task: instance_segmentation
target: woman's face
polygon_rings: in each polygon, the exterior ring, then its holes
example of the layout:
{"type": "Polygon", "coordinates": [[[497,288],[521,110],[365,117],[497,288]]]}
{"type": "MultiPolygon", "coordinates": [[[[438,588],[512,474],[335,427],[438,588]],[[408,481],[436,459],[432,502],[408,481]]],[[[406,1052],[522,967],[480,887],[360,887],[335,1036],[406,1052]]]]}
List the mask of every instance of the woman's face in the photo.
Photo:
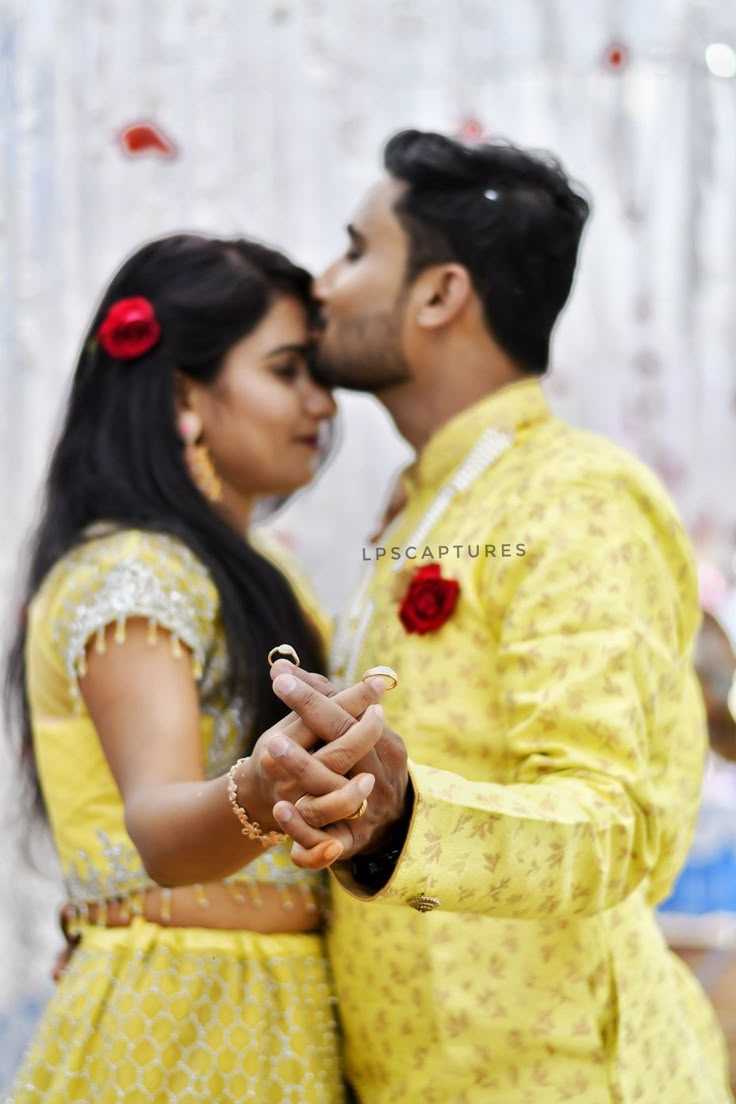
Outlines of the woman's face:
{"type": "Polygon", "coordinates": [[[284,296],[277,299],[256,330],[235,344],[228,352],[216,380],[208,385],[188,381],[187,405],[202,418],[202,437],[223,486],[224,504],[293,491],[309,482],[317,468],[324,436],[319,430],[337,411],[331,393],[313,381],[306,356],[309,339],[307,314],[302,302],[284,296]]]}

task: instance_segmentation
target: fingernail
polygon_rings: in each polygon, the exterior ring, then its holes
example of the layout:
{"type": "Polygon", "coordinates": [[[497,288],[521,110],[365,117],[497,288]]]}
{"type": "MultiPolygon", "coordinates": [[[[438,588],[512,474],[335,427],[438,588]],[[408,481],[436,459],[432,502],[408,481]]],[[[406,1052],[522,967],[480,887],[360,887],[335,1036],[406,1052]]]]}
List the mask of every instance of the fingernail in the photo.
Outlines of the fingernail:
{"type": "Polygon", "coordinates": [[[332,842],[325,848],[324,855],[325,859],[330,863],[339,857],[343,850],[342,845],[337,842],[332,842]]]}
{"type": "Polygon", "coordinates": [[[286,803],[277,803],[274,807],[273,812],[279,823],[284,824],[290,821],[293,815],[292,811],[286,803]]]}
{"type": "Polygon", "coordinates": [[[376,777],[368,775],[363,777],[358,780],[357,786],[362,795],[366,797],[369,795],[374,787],[376,777]]]}
{"type": "Polygon", "coordinates": [[[367,685],[370,686],[376,693],[383,695],[387,689],[387,684],[385,679],[381,677],[371,677],[365,680],[367,685]]]}
{"type": "Polygon", "coordinates": [[[384,711],[382,705],[378,704],[373,704],[370,708],[378,719],[382,719],[384,715],[384,711]]]}
{"type": "Polygon", "coordinates": [[[269,742],[269,750],[272,755],[277,758],[285,756],[288,748],[289,741],[285,738],[281,736],[276,736],[269,742]]]}
{"type": "Polygon", "coordinates": [[[294,690],[297,684],[296,680],[293,676],[287,675],[280,675],[273,681],[273,686],[278,693],[287,694],[294,690]]]}

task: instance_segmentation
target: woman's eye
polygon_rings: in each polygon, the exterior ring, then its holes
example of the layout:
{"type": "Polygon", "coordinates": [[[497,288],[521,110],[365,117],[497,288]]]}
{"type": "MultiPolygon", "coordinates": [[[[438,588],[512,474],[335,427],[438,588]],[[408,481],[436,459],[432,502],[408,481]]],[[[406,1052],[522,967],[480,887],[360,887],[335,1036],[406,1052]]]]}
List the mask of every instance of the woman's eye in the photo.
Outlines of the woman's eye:
{"type": "Polygon", "coordinates": [[[361,252],[353,247],[350,247],[345,254],[345,259],[351,262],[357,261],[361,256],[361,252]]]}
{"type": "Polygon", "coordinates": [[[273,370],[274,374],[280,378],[288,381],[295,380],[298,376],[301,369],[301,364],[295,361],[275,366],[273,370]]]}

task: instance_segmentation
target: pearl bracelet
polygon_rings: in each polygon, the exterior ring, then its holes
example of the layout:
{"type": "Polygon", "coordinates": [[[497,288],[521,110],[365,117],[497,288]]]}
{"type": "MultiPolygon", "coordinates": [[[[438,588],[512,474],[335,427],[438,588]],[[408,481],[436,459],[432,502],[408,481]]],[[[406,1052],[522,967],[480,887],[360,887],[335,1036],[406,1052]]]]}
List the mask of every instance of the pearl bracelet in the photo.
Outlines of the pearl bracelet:
{"type": "Polygon", "coordinates": [[[250,820],[246,810],[238,802],[237,784],[235,778],[235,771],[242,765],[246,764],[250,757],[245,757],[238,760],[229,770],[227,788],[229,801],[233,812],[242,826],[241,830],[243,835],[252,840],[258,839],[264,847],[284,842],[290,837],[277,831],[262,832],[258,822],[250,820]]]}

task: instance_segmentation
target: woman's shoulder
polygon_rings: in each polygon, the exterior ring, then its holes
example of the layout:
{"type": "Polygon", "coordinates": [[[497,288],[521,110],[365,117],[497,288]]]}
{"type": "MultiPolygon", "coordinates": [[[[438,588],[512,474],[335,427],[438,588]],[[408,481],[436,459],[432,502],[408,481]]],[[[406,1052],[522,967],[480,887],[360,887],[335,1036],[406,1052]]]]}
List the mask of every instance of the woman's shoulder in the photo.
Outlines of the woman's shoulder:
{"type": "Polygon", "coordinates": [[[121,599],[163,590],[173,592],[175,584],[185,584],[192,598],[216,600],[216,589],[208,569],[183,540],[167,533],[130,528],[121,528],[108,524],[98,524],[85,530],[83,539],[58,559],[47,576],[39,591],[38,598],[77,586],[97,588],[101,586],[118,589],[121,599]]]}
{"type": "Polygon", "coordinates": [[[132,617],[145,618],[154,633],[160,627],[187,646],[201,665],[212,637],[219,608],[218,592],[206,566],[181,539],[168,534],[137,529],[123,529],[105,525],[87,530],[82,541],[60,557],[45,579],[33,601],[30,612],[32,624],[50,634],[52,644],[59,650],[70,677],[80,663],[87,643],[93,635],[103,633],[107,626],[115,624],[118,638],[124,638],[126,621],[132,617]]]}

